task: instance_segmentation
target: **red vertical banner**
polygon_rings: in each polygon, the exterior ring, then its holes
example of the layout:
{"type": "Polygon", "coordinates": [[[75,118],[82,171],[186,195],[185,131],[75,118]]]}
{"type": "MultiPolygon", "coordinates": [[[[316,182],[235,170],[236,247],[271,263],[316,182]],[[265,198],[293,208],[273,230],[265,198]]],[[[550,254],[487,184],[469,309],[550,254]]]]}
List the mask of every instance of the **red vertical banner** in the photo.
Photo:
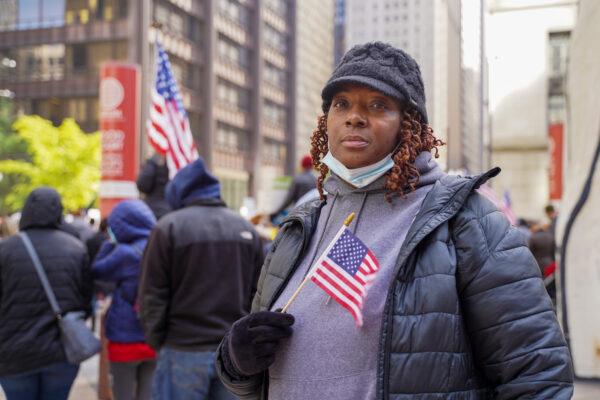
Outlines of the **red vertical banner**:
{"type": "Polygon", "coordinates": [[[562,196],[563,184],[562,180],[563,174],[563,151],[564,129],[563,123],[554,123],[549,125],[549,140],[550,162],[549,176],[550,200],[560,200],[562,196]]]}
{"type": "Polygon", "coordinates": [[[140,88],[140,69],[137,64],[114,62],[103,63],[100,69],[100,92],[99,113],[100,129],[102,137],[102,152],[100,198],[100,208],[102,216],[107,216],[116,203],[124,199],[137,198],[138,194],[135,182],[138,170],[139,162],[138,152],[139,148],[140,88]]]}

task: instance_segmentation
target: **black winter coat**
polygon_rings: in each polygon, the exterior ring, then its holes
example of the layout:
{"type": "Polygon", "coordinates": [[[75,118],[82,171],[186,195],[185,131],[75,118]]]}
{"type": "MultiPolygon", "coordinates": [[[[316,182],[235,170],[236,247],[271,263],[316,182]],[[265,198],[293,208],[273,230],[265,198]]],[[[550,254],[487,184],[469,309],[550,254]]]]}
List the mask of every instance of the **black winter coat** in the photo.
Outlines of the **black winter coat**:
{"type": "Polygon", "coordinates": [[[144,200],[158,219],[172,210],[165,198],[165,188],[169,180],[169,171],[167,166],[164,162],[160,163],[157,156],[148,159],[141,169],[136,181],[136,184],[139,191],[144,194],[144,200]]]}
{"type": "MultiPolygon", "coordinates": [[[[66,361],[59,337],[58,325],[33,264],[19,236],[13,236],[0,243],[0,376],[8,376],[32,371],[54,363],[66,361]]],[[[23,210],[20,228],[28,234],[36,250],[63,313],[71,311],[91,311],[92,280],[85,246],[75,237],[58,229],[62,212],[62,207],[57,193],[49,189],[37,189],[30,197],[23,210]]]]}
{"type": "MultiPolygon", "coordinates": [[[[377,399],[409,400],[414,399],[569,399],[573,392],[570,354],[541,279],[537,264],[526,246],[525,239],[492,204],[473,190],[500,171],[495,169],[479,177],[469,178],[446,176],[438,181],[425,199],[401,249],[396,267],[396,277],[389,290],[383,316],[378,361],[377,399]]],[[[283,222],[281,231],[265,261],[252,307],[252,312],[270,309],[303,257],[318,219],[320,207],[317,201],[299,208],[283,222]]],[[[259,374],[242,381],[232,379],[224,369],[220,347],[217,352],[217,373],[228,388],[242,399],[266,399],[268,392],[268,373],[259,374]]]]}
{"type": "Polygon", "coordinates": [[[170,213],[159,220],[148,241],[141,265],[142,273],[139,291],[140,316],[147,343],[157,349],[164,346],[187,351],[214,351],[232,323],[248,313],[263,259],[263,254],[258,235],[249,223],[229,209],[219,199],[207,199],[194,201],[188,206],[170,213]]]}

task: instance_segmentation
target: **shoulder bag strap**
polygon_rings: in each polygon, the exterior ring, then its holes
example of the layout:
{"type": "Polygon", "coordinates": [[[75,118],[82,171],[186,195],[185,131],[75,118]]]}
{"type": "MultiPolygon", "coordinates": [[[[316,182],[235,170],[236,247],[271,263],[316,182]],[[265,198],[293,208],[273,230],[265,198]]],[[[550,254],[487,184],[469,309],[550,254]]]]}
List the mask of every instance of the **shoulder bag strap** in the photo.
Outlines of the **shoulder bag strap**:
{"type": "Polygon", "coordinates": [[[28,236],[25,232],[20,232],[19,236],[23,242],[30,257],[34,265],[39,278],[45,291],[51,306],[56,318],[59,320],[61,319],[61,311],[56,298],[48,280],[47,276],[40,261],[37,253],[30,240],[28,236]]]}

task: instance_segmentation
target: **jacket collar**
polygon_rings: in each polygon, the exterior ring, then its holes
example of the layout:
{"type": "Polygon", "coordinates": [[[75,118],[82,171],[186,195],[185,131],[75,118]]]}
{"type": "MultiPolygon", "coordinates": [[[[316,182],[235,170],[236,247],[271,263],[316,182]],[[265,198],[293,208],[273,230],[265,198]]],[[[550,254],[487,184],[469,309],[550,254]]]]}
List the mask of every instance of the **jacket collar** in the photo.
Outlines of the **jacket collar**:
{"type": "Polygon", "coordinates": [[[487,181],[500,173],[501,169],[496,167],[481,175],[470,177],[466,177],[447,175],[440,179],[436,183],[424,200],[420,210],[407,234],[404,244],[400,252],[400,257],[409,254],[414,248],[418,242],[444,222],[449,220],[459,211],[466,201],[469,195],[487,181]]]}
{"type": "MultiPolygon", "coordinates": [[[[501,169],[496,167],[480,175],[467,177],[446,175],[437,181],[424,200],[421,208],[407,234],[399,255],[399,261],[411,253],[421,240],[443,223],[456,215],[472,192],[487,181],[500,173],[501,169]]],[[[299,223],[303,226],[306,238],[310,238],[315,228],[322,208],[327,202],[316,200],[304,204],[293,210],[282,222],[282,227],[291,223],[299,223]]],[[[308,239],[303,246],[307,246],[308,239]]]]}
{"type": "Polygon", "coordinates": [[[190,201],[189,203],[184,206],[184,208],[194,206],[218,207],[226,207],[226,203],[220,198],[207,198],[205,199],[199,199],[190,201]]]}

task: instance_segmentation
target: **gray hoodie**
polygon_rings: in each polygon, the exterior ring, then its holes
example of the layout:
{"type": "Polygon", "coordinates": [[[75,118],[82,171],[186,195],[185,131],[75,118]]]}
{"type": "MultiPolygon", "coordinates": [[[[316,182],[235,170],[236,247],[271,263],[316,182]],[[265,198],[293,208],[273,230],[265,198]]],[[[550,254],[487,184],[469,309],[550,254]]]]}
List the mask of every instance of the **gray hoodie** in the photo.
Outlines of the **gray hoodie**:
{"type": "Polygon", "coordinates": [[[358,215],[349,227],[374,253],[380,264],[380,269],[367,294],[362,310],[364,322],[362,328],[357,328],[350,314],[311,281],[307,283],[288,311],[296,317],[294,333],[290,339],[282,343],[275,362],[269,370],[269,400],[298,399],[356,400],[375,399],[378,348],[383,310],[387,293],[393,278],[392,272],[405,236],[425,197],[435,182],[444,175],[428,151],[417,156],[416,165],[421,175],[416,191],[403,198],[394,197],[391,204],[385,201],[384,176],[362,189],[356,189],[333,174],[325,183],[325,189],[329,193],[327,203],[322,210],[316,230],[312,237],[306,256],[275,303],[273,309],[281,308],[289,299],[308,271],[336,234],[349,214],[354,212],[358,215]]]}

